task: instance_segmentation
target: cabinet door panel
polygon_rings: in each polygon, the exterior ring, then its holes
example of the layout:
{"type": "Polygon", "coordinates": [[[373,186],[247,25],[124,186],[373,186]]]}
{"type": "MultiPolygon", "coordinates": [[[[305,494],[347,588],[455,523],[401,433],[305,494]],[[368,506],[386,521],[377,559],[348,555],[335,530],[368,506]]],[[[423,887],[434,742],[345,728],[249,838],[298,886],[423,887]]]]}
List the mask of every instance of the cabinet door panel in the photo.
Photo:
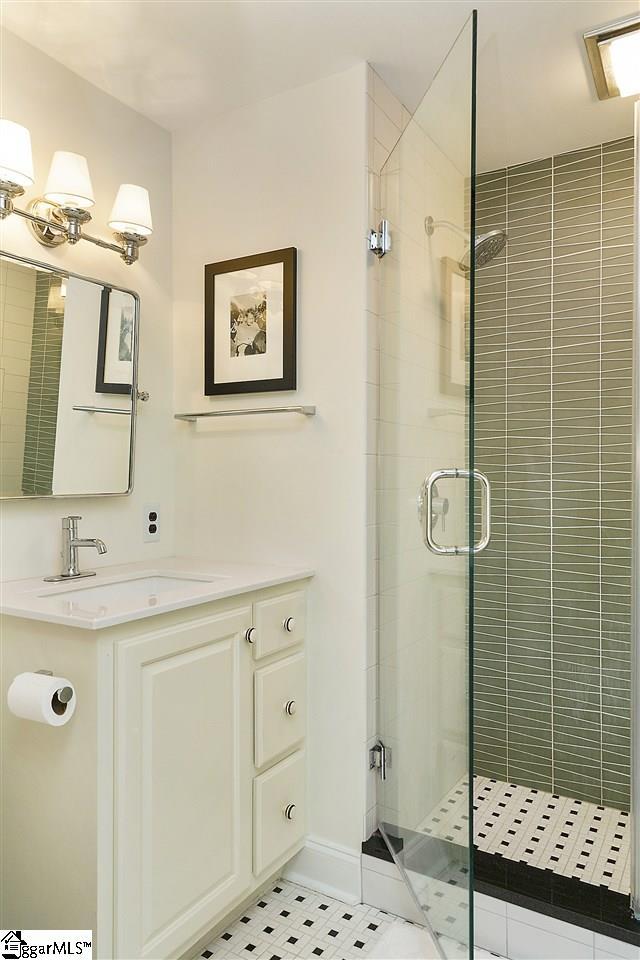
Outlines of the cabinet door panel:
{"type": "Polygon", "coordinates": [[[116,753],[118,793],[116,799],[117,841],[117,940],[119,957],[172,957],[250,886],[250,762],[251,750],[250,666],[243,638],[250,621],[249,608],[135,639],[122,645],[117,654],[116,753]]]}

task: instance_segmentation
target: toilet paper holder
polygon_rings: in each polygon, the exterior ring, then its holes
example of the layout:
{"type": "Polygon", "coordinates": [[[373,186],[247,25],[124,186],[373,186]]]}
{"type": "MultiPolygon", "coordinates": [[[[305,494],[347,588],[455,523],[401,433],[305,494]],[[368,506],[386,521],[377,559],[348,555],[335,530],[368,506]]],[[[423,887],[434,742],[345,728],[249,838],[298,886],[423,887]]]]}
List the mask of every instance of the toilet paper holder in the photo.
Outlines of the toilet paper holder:
{"type": "MultiPolygon", "coordinates": [[[[57,693],[57,698],[61,704],[66,704],[73,698],[73,692],[72,688],[68,686],[63,686],[57,693]]],[[[53,671],[44,669],[42,669],[34,672],[42,675],[53,676],[53,671]]]]}

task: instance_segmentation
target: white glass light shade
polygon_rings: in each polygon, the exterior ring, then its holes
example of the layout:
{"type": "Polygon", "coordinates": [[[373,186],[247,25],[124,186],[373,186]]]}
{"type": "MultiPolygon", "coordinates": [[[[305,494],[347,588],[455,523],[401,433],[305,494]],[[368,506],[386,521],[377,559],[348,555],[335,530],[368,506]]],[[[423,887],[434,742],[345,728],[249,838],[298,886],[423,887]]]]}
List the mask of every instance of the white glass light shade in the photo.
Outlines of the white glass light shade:
{"type": "Polygon", "coordinates": [[[53,157],[46,185],[44,196],[46,200],[64,207],[87,209],[93,206],[95,201],[87,162],[84,156],[70,152],[62,151],[56,151],[53,157]]]}
{"type": "Polygon", "coordinates": [[[109,220],[109,225],[115,232],[133,234],[137,236],[146,237],[151,235],[153,231],[149,194],[146,188],[132,184],[121,184],[118,190],[109,220]]]}
{"type": "Polygon", "coordinates": [[[609,44],[609,54],[611,66],[615,82],[622,97],[640,93],[640,29],[612,38],[609,44]]]}
{"type": "Polygon", "coordinates": [[[29,131],[24,126],[6,119],[0,119],[0,179],[25,188],[30,186],[34,183],[31,143],[29,131]]]}

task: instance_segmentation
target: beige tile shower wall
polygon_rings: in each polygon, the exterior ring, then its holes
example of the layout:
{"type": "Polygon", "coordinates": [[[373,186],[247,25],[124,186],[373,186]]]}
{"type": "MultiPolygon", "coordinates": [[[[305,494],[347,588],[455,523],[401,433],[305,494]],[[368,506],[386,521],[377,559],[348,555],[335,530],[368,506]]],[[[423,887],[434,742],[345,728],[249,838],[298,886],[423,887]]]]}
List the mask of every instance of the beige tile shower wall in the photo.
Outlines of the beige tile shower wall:
{"type": "MultiPolygon", "coordinates": [[[[380,405],[380,356],[379,263],[373,254],[367,252],[367,473],[367,570],[367,740],[365,756],[367,783],[364,837],[368,837],[375,831],[377,824],[377,774],[368,770],[368,753],[379,737],[378,719],[379,689],[378,662],[378,574],[379,554],[377,506],[377,463],[380,405]]],[[[380,172],[411,116],[370,65],[367,74],[367,169],[369,224],[372,228],[377,226],[382,216],[380,204],[380,172]]]]}
{"type": "Polygon", "coordinates": [[[36,271],[5,262],[0,263],[0,389],[2,393],[0,400],[0,493],[4,496],[19,496],[21,492],[24,452],[35,292],[36,271]]]}
{"type": "Polygon", "coordinates": [[[476,563],[475,750],[477,773],[628,810],[630,765],[631,409],[633,234],[633,142],[626,139],[482,175],[478,184],[478,230],[506,229],[509,237],[505,253],[478,272],[476,327],[476,464],[491,477],[494,496],[492,544],[476,563]]]}
{"type": "MultiPolygon", "coordinates": [[[[442,228],[434,238],[426,235],[424,220],[429,215],[465,226],[465,177],[421,126],[421,122],[442,133],[436,99],[430,99],[423,116],[410,121],[382,172],[380,210],[390,222],[393,249],[375,267],[379,279],[372,320],[377,326],[379,353],[377,496],[378,648],[378,731],[391,749],[393,776],[378,785],[378,815],[388,823],[416,829],[429,811],[464,772],[466,759],[465,658],[465,563],[459,558],[437,558],[424,547],[418,516],[418,493],[425,476],[438,467],[465,464],[465,403],[463,386],[451,393],[443,383],[442,371],[450,362],[443,312],[442,266],[444,258],[461,259],[465,243],[455,232],[442,228]]],[[[464,483],[441,491],[453,502],[445,542],[464,541],[464,483]]],[[[373,142],[373,156],[384,156],[373,142]]]]}
{"type": "MultiPolygon", "coordinates": [[[[382,324],[379,467],[380,567],[380,730],[392,752],[394,775],[380,787],[380,816],[389,823],[417,830],[425,816],[464,773],[466,760],[465,657],[465,629],[466,563],[459,557],[437,557],[425,549],[417,511],[419,490],[424,478],[436,468],[465,464],[464,397],[442,392],[440,374],[444,354],[441,273],[443,257],[460,258],[464,247],[455,233],[443,230],[431,239],[425,233],[424,218],[428,214],[464,225],[463,178],[417,124],[411,123],[383,178],[383,203],[391,222],[395,247],[383,263],[381,298],[382,324]]],[[[439,493],[450,498],[451,508],[444,542],[465,542],[463,484],[441,485],[439,493]]]]}

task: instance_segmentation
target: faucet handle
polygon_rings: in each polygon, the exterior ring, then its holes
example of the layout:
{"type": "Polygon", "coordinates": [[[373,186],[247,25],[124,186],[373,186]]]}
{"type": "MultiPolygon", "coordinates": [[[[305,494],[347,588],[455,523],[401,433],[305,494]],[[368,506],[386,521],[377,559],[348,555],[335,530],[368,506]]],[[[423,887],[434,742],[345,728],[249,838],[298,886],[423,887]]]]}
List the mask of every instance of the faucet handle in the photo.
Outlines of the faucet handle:
{"type": "Polygon", "coordinates": [[[62,518],[62,523],[63,529],[67,529],[74,528],[77,524],[78,521],[82,520],[81,516],[74,515],[70,515],[62,518]]]}

